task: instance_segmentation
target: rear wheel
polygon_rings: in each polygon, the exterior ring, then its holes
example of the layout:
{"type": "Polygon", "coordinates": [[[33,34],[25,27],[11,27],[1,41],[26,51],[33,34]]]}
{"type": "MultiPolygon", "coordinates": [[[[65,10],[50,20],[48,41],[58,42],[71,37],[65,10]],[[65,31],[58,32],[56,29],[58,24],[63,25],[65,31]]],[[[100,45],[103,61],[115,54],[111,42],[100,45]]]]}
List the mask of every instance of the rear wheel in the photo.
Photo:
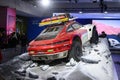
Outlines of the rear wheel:
{"type": "Polygon", "coordinates": [[[78,41],[73,41],[73,44],[70,51],[69,52],[69,56],[68,54],[69,58],[68,56],[69,60],[72,58],[78,62],[79,61],[80,61],[82,54],[82,47],[80,42],[78,41]]]}
{"type": "Polygon", "coordinates": [[[99,40],[98,32],[97,31],[95,26],[93,29],[92,36],[91,40],[90,38],[90,43],[94,43],[97,44],[99,40]]]}

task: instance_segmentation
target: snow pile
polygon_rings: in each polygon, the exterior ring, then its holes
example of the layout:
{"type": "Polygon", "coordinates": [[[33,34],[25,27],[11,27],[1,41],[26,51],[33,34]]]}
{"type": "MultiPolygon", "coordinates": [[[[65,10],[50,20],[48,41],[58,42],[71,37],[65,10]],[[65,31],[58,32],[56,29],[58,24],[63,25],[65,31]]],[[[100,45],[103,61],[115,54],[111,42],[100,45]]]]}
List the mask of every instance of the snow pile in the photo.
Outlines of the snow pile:
{"type": "Polygon", "coordinates": [[[75,67],[74,66],[70,72],[65,75],[64,76],[65,80],[114,80],[113,71],[113,67],[112,60],[110,56],[110,51],[109,51],[107,43],[104,40],[106,39],[102,39],[99,43],[98,45],[94,45],[93,43],[91,50],[88,52],[91,54],[85,55],[81,57],[82,61],[80,61],[75,67]]]}
{"type": "Polygon", "coordinates": [[[91,45],[89,44],[84,46],[84,52],[85,54],[81,57],[81,61],[80,62],[76,62],[72,57],[68,63],[63,62],[55,65],[54,66],[46,65],[39,65],[29,60],[28,52],[22,55],[18,57],[20,58],[16,58],[11,61],[7,63],[6,62],[2,68],[0,64],[1,71],[0,69],[0,74],[2,69],[2,75],[3,73],[5,77],[8,77],[5,79],[10,80],[9,78],[12,75],[18,76],[16,78],[20,77],[19,78],[19,80],[53,80],[115,80],[113,74],[113,64],[110,54],[111,54],[108,48],[108,44],[106,39],[100,39],[99,43],[97,45],[93,44],[91,45]],[[11,75],[9,74],[5,74],[8,72],[7,68],[10,68],[11,70],[14,69],[13,70],[11,75]],[[17,70],[12,68],[17,67],[17,70]],[[5,66],[8,65],[10,66],[5,66]],[[18,68],[19,66],[19,70],[18,68]]]}

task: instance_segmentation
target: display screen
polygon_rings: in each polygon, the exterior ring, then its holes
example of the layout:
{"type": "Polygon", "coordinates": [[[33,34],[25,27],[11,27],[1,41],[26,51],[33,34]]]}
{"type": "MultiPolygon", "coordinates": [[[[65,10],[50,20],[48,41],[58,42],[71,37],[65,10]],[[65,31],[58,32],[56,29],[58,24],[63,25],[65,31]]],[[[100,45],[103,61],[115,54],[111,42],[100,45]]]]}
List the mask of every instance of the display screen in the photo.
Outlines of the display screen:
{"type": "Polygon", "coordinates": [[[120,34],[120,20],[93,20],[92,22],[95,26],[96,24],[97,30],[99,34],[103,31],[107,34],[109,35],[116,34],[116,36],[119,32],[120,34]]]}

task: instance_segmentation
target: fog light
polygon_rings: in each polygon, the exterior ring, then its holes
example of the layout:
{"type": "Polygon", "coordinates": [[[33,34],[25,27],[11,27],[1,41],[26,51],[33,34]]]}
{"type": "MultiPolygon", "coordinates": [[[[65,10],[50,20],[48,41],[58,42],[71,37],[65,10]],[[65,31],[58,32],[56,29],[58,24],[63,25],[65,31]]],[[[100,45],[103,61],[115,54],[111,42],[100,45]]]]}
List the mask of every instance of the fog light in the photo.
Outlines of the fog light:
{"type": "Polygon", "coordinates": [[[29,51],[29,54],[34,54],[36,52],[34,51],[29,51]]]}
{"type": "Polygon", "coordinates": [[[47,50],[47,52],[53,52],[54,50],[55,49],[51,49],[47,50]]]}

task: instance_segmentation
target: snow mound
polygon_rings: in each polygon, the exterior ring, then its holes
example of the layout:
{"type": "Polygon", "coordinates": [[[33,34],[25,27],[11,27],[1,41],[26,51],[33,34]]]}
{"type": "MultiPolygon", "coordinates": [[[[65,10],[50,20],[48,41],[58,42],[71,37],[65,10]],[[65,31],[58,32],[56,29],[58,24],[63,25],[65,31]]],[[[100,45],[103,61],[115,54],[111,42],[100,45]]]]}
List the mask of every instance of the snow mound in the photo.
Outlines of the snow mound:
{"type": "Polygon", "coordinates": [[[101,57],[99,55],[91,54],[90,55],[82,56],[81,59],[83,62],[88,63],[97,63],[101,61],[101,57]]]}
{"type": "Polygon", "coordinates": [[[76,66],[72,68],[70,72],[64,75],[63,78],[65,78],[65,80],[93,80],[91,78],[87,76],[81,71],[80,70],[80,66],[77,64],[76,66]]]}
{"type": "Polygon", "coordinates": [[[109,71],[104,68],[103,70],[103,64],[100,63],[96,64],[86,64],[82,62],[80,62],[77,67],[76,69],[83,72],[85,74],[91,78],[93,79],[91,80],[113,80],[112,78],[112,74],[110,77],[108,73],[108,72],[109,71]]]}

